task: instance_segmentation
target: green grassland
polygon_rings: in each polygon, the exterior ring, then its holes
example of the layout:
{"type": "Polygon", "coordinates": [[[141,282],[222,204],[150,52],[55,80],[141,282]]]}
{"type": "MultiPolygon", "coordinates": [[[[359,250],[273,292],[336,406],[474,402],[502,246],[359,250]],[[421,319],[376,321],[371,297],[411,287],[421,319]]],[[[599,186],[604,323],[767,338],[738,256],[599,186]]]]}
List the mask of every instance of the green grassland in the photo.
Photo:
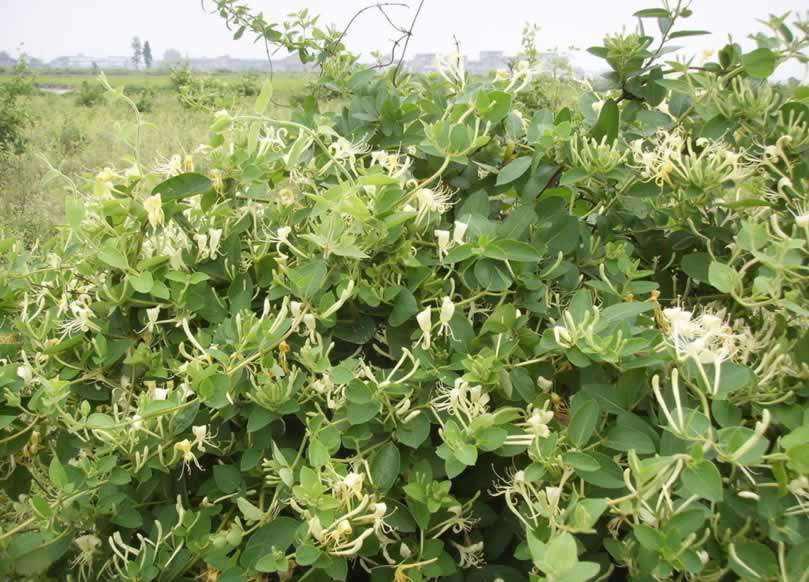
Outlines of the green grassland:
{"type": "MultiPolygon", "coordinates": [[[[151,73],[144,73],[110,71],[104,73],[111,85],[116,88],[124,87],[135,88],[147,87],[157,90],[171,88],[170,73],[166,71],[151,73]]],[[[53,72],[48,72],[35,75],[35,84],[42,86],[61,86],[77,88],[85,81],[94,82],[98,76],[90,72],[84,73],[69,72],[65,73],[53,72]]],[[[303,73],[276,73],[273,77],[274,88],[277,93],[290,93],[301,88],[310,75],[303,73]]],[[[234,82],[244,77],[246,73],[219,72],[221,73],[200,74],[200,76],[213,78],[226,82],[234,82]]],[[[0,83],[11,80],[13,72],[0,72],[0,83]]],[[[267,73],[250,73],[257,78],[264,78],[267,73]]]]}
{"type": "MultiPolygon", "coordinates": [[[[26,152],[12,158],[0,177],[0,231],[31,241],[45,234],[62,220],[64,194],[71,181],[80,187],[106,166],[126,167],[134,160],[135,114],[126,102],[108,95],[103,103],[91,108],[77,104],[76,93],[56,94],[40,92],[25,99],[31,114],[31,123],[25,130],[27,141],[26,152]]],[[[147,165],[165,162],[173,155],[191,153],[206,140],[211,114],[206,111],[195,111],[184,108],[172,88],[169,75],[134,74],[108,76],[110,83],[117,88],[154,88],[150,111],[141,114],[144,122],[141,134],[141,162],[147,165]]],[[[302,92],[306,82],[305,75],[277,74],[273,77],[274,100],[281,103],[302,92]]],[[[99,82],[93,75],[49,75],[37,75],[35,82],[38,86],[57,85],[79,86],[84,81],[99,82]]],[[[229,108],[237,111],[251,108],[256,97],[231,98],[229,108]]],[[[236,81],[241,75],[225,74],[216,77],[236,81]]],[[[9,79],[0,75],[0,84],[9,79]]]]}

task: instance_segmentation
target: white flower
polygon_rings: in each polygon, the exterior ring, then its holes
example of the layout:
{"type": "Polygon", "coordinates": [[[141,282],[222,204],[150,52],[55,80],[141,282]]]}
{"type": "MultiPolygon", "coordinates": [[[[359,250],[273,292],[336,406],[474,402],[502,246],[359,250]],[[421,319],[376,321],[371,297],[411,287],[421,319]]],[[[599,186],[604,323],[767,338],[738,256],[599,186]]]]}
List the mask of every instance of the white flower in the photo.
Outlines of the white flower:
{"type": "Polygon", "coordinates": [[[25,385],[30,385],[33,381],[33,371],[30,365],[25,364],[18,367],[16,371],[18,377],[22,379],[25,385]]]}
{"type": "Polygon", "coordinates": [[[91,320],[96,316],[90,307],[90,300],[88,296],[82,295],[77,300],[73,301],[68,304],[68,309],[72,316],[72,318],[62,323],[61,328],[64,333],[69,335],[76,332],[86,332],[92,329],[97,330],[98,326],[91,320]]]}
{"type": "Polygon", "coordinates": [[[77,537],[74,542],[81,552],[90,554],[94,553],[102,541],[96,536],[91,534],[87,534],[82,536],[77,537]]]}
{"type": "Polygon", "coordinates": [[[453,541],[449,541],[459,553],[458,567],[462,569],[467,568],[482,568],[486,563],[483,554],[484,543],[482,541],[468,546],[463,546],[453,541]]]}
{"type": "Polygon", "coordinates": [[[210,442],[207,435],[207,425],[201,425],[192,427],[192,432],[194,436],[194,441],[193,445],[197,447],[200,451],[204,452],[205,450],[204,445],[210,442]]]}
{"type": "Polygon", "coordinates": [[[311,340],[314,341],[315,337],[316,329],[316,319],[314,315],[310,313],[303,314],[302,321],[308,333],[311,340]]]}
{"type": "Polygon", "coordinates": [[[166,400],[168,395],[168,390],[164,388],[160,388],[154,387],[151,391],[151,400],[166,400]]]}
{"type": "Polygon", "coordinates": [[[547,425],[553,418],[554,414],[553,411],[538,409],[534,409],[530,417],[528,417],[523,425],[528,433],[532,434],[540,438],[548,438],[550,431],[547,425]]]}
{"type": "Polygon", "coordinates": [[[156,228],[164,223],[164,213],[162,207],[162,198],[160,193],[147,197],[143,202],[143,206],[146,211],[149,222],[153,228],[156,228]]]}
{"type": "Polygon", "coordinates": [[[414,196],[417,208],[417,212],[416,223],[419,224],[425,221],[430,214],[444,214],[452,205],[451,198],[452,194],[448,189],[441,187],[437,189],[425,188],[421,188],[416,191],[414,196]]]}
{"type": "Polygon", "coordinates": [[[209,258],[212,259],[216,258],[221,238],[223,231],[222,229],[209,229],[209,258]]]}
{"type": "Polygon", "coordinates": [[[431,332],[432,326],[431,309],[428,307],[416,315],[417,322],[422,332],[423,337],[422,342],[422,347],[425,349],[429,349],[431,344],[431,332]]]}
{"type": "Polygon", "coordinates": [[[187,439],[177,442],[174,446],[175,450],[181,454],[182,462],[181,474],[187,470],[190,475],[191,469],[191,464],[195,465],[198,469],[202,470],[202,468],[193,452],[193,443],[187,439]]]}
{"type": "Polygon", "coordinates": [[[159,305],[155,307],[146,309],[147,319],[147,323],[144,331],[152,332],[157,324],[159,316],[160,309],[159,305]]]}
{"type": "Polygon", "coordinates": [[[443,260],[444,257],[448,254],[450,245],[450,232],[446,230],[441,230],[439,229],[434,231],[434,234],[436,238],[439,260],[443,260]]]}
{"type": "Polygon", "coordinates": [[[455,305],[449,296],[445,296],[442,300],[439,315],[439,320],[440,326],[438,335],[452,335],[450,324],[455,312],[455,305]]]}
{"type": "Polygon", "coordinates": [[[88,579],[94,557],[98,549],[102,542],[98,537],[92,534],[86,534],[75,538],[74,542],[79,549],[79,553],[72,562],[72,567],[79,567],[79,579],[88,579]]]}
{"type": "Polygon", "coordinates": [[[155,172],[168,176],[175,176],[183,172],[183,162],[181,156],[176,154],[156,167],[155,168],[155,172]]]}
{"type": "Polygon", "coordinates": [[[467,424],[476,418],[489,412],[488,405],[490,401],[490,397],[480,385],[472,386],[461,378],[457,378],[452,387],[442,386],[438,388],[436,396],[430,402],[431,407],[436,411],[445,411],[458,418],[467,424]]]}
{"type": "Polygon", "coordinates": [[[738,349],[737,345],[739,337],[723,319],[709,311],[705,311],[698,317],[694,319],[692,312],[676,307],[663,309],[663,316],[668,328],[667,333],[669,341],[674,348],[679,358],[691,358],[700,364],[709,363],[718,364],[731,358],[738,349]]]}
{"type": "Polygon", "coordinates": [[[453,238],[453,243],[460,245],[465,241],[463,240],[469,224],[458,221],[455,221],[454,223],[453,238]]]}
{"type": "Polygon", "coordinates": [[[288,237],[292,231],[292,227],[284,226],[277,229],[275,237],[278,243],[288,243],[288,237]]]}
{"type": "Polygon", "coordinates": [[[455,311],[455,305],[449,296],[444,296],[442,300],[439,319],[441,324],[445,325],[449,323],[453,316],[455,311]]]}

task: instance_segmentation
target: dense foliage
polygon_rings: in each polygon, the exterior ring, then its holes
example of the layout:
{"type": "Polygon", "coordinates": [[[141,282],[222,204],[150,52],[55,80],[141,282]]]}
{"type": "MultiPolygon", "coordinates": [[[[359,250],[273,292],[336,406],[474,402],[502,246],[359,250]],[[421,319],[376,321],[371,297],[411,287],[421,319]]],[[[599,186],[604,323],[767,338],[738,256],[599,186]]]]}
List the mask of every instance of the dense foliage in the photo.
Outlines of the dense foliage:
{"type": "Polygon", "coordinates": [[[257,75],[253,73],[245,74],[231,82],[226,81],[213,76],[196,75],[189,68],[182,67],[172,70],[171,82],[180,103],[184,108],[195,110],[212,112],[225,107],[232,106],[238,97],[255,97],[260,93],[261,83],[257,75]]]}
{"type": "Polygon", "coordinates": [[[30,122],[30,113],[23,99],[34,91],[30,73],[26,61],[22,60],[13,70],[13,77],[9,80],[0,84],[0,175],[2,175],[2,165],[11,156],[21,153],[25,147],[24,129],[30,122]]]}
{"type": "MultiPolygon", "coordinates": [[[[252,112],[215,114],[208,143],[157,168],[107,168],[88,189],[73,188],[64,232],[30,250],[13,239],[1,241],[0,292],[0,470],[0,569],[4,576],[152,579],[270,579],[294,580],[586,580],[620,574],[637,578],[803,580],[809,567],[809,471],[807,254],[809,250],[809,91],[799,86],[787,92],[766,82],[778,64],[790,58],[804,59],[809,23],[772,18],[750,53],[731,43],[711,63],[663,62],[671,39],[698,33],[678,27],[690,11],[680,5],[637,13],[660,28],[657,41],[643,31],[608,36],[593,52],[610,63],[612,89],[582,95],[578,109],[532,110],[519,95],[532,87],[528,64],[487,79],[470,79],[460,58],[447,58],[439,74],[423,77],[363,68],[326,32],[287,39],[287,47],[323,54],[325,90],[345,96],[345,106],[327,113],[314,97],[303,99],[287,121],[266,115],[272,84],[266,83],[252,112]]],[[[228,0],[218,2],[229,21],[276,41],[275,29],[228,0]]]]}

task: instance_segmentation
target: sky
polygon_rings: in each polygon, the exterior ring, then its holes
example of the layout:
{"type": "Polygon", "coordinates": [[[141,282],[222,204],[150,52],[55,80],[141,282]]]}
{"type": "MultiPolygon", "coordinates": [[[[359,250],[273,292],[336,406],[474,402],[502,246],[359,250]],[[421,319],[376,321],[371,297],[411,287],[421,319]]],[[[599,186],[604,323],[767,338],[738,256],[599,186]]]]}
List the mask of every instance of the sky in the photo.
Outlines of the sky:
{"type": "MultiPolygon", "coordinates": [[[[212,0],[186,0],[0,0],[0,49],[15,55],[22,51],[32,56],[48,60],[63,55],[114,56],[129,55],[132,36],[150,41],[155,57],[160,58],[166,49],[173,48],[190,57],[229,55],[243,58],[262,57],[262,49],[245,37],[235,42],[218,15],[211,13],[212,0]]],[[[410,56],[422,52],[445,53],[452,51],[456,37],[464,53],[474,57],[480,50],[502,50],[512,55],[519,50],[522,26],[528,21],[540,26],[536,44],[540,50],[571,47],[586,48],[599,42],[605,33],[633,27],[636,21],[631,16],[637,9],[660,6],[658,0],[425,0],[408,52],[410,56]]],[[[757,20],[771,13],[809,12],[809,0],[695,0],[692,5],[693,16],[687,20],[686,28],[711,30],[712,36],[683,39],[686,52],[697,54],[708,48],[720,48],[730,35],[744,46],[754,46],[747,36],[763,29],[757,20]]],[[[343,27],[358,9],[369,4],[373,0],[245,0],[256,10],[262,10],[268,17],[283,18],[286,14],[305,8],[321,16],[321,22],[343,27]]],[[[394,34],[378,11],[372,10],[362,15],[351,29],[347,41],[350,48],[366,55],[372,50],[389,46],[394,34]]],[[[409,7],[390,7],[389,12],[398,22],[407,23],[412,17],[419,0],[403,0],[409,7]]]]}

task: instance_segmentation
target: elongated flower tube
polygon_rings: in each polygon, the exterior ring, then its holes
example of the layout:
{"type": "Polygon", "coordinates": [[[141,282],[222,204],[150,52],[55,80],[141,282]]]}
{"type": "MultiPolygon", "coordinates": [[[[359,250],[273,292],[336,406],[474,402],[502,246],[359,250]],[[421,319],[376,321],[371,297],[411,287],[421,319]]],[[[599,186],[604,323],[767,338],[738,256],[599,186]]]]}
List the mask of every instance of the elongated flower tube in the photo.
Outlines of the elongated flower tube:
{"type": "Polygon", "coordinates": [[[422,346],[425,350],[430,348],[432,335],[431,334],[432,326],[431,309],[428,307],[416,315],[417,322],[422,333],[422,346]]]}

